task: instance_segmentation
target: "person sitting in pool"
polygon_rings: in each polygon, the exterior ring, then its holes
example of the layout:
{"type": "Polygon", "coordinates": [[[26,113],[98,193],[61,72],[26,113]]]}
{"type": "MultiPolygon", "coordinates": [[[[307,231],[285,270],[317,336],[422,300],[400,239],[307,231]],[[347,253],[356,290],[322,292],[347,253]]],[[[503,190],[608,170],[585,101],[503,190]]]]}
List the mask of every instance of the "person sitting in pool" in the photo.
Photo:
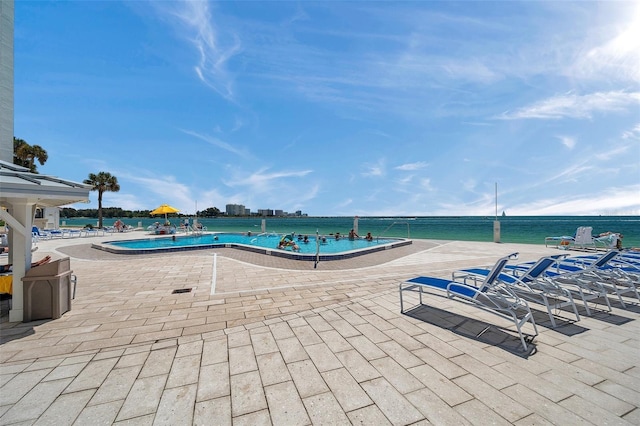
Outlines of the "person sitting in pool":
{"type": "Polygon", "coordinates": [[[301,248],[293,241],[287,240],[281,240],[278,246],[278,249],[282,249],[284,250],[289,247],[291,247],[293,251],[297,251],[301,248]]]}
{"type": "Polygon", "coordinates": [[[335,239],[338,240],[342,237],[341,236],[339,232],[336,232],[335,235],[335,239]]]}
{"type": "Polygon", "coordinates": [[[373,238],[370,232],[369,231],[365,237],[365,240],[368,241],[373,241],[373,238]]]}
{"type": "Polygon", "coordinates": [[[351,229],[349,232],[348,236],[349,240],[355,240],[355,238],[359,238],[358,234],[353,230],[355,229],[351,229]]]}
{"type": "MultiPolygon", "coordinates": [[[[45,264],[50,262],[51,261],[51,257],[49,256],[45,256],[45,257],[38,261],[32,262],[31,265],[32,268],[36,266],[44,265],[45,264]]],[[[1,265],[0,268],[0,273],[12,272],[12,264],[8,264],[6,265],[1,265]]]]}
{"type": "Polygon", "coordinates": [[[305,235],[303,239],[303,243],[309,243],[308,235],[305,235]]]}

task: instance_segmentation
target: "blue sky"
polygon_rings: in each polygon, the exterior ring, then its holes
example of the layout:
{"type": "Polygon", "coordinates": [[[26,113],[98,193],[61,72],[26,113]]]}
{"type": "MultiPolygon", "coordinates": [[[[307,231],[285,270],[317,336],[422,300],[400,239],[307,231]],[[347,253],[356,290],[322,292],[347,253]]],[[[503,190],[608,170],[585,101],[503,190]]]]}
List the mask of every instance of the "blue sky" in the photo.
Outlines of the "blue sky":
{"type": "MultiPolygon", "coordinates": [[[[565,1],[495,2],[268,1],[254,2],[107,1],[51,2],[15,1],[15,136],[47,149],[49,159],[39,172],[81,182],[91,173],[105,171],[117,176],[122,190],[104,194],[103,206],[150,210],[166,202],[186,213],[233,203],[256,209],[300,210],[311,215],[494,215],[496,182],[498,187],[498,211],[513,215],[640,214],[640,2],[569,2],[565,1]]],[[[91,203],[73,205],[77,208],[97,208],[97,193],[91,192],[91,203]]]]}

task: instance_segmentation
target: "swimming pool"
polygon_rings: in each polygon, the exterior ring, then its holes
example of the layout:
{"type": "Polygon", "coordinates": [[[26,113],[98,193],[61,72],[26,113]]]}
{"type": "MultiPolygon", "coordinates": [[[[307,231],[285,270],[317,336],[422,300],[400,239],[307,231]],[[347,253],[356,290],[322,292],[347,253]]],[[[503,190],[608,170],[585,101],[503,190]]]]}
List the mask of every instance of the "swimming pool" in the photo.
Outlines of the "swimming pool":
{"type": "MultiPolygon", "coordinates": [[[[160,252],[220,248],[232,248],[252,251],[263,254],[301,260],[316,260],[316,254],[318,243],[315,236],[309,236],[309,242],[305,243],[297,237],[293,241],[298,245],[299,250],[295,251],[290,248],[279,250],[278,245],[282,236],[275,233],[256,234],[252,235],[233,233],[207,233],[199,235],[189,235],[170,237],[158,237],[130,240],[112,241],[93,244],[93,248],[119,254],[144,254],[160,252]]],[[[411,240],[395,238],[376,239],[369,241],[362,239],[351,240],[344,238],[337,240],[331,236],[324,239],[320,236],[319,252],[320,260],[333,260],[342,259],[411,244],[411,240]]]]}

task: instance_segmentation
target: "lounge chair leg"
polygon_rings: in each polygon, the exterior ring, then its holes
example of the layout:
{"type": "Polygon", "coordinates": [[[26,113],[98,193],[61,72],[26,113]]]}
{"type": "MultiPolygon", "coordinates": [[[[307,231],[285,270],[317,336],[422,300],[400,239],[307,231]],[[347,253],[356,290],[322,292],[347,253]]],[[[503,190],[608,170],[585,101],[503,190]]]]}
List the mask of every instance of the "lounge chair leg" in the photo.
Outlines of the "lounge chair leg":
{"type": "Polygon", "coordinates": [[[476,338],[480,337],[483,334],[490,329],[490,326],[488,326],[486,327],[476,335],[476,338]]]}

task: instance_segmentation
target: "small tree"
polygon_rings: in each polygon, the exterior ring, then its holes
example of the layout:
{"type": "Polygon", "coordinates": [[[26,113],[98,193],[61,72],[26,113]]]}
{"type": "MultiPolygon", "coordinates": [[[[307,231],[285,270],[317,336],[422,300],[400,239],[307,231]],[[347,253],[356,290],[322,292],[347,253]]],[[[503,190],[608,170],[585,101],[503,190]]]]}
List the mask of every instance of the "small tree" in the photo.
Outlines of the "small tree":
{"type": "Polygon", "coordinates": [[[114,192],[118,192],[120,188],[116,177],[107,172],[100,172],[97,174],[90,173],[88,178],[82,183],[92,186],[92,191],[98,191],[98,227],[103,228],[102,205],[102,196],[105,191],[114,192]]]}
{"type": "Polygon", "coordinates": [[[36,159],[40,165],[44,165],[48,158],[48,153],[40,145],[30,145],[25,141],[19,138],[13,137],[14,149],[14,164],[29,168],[32,173],[37,173],[37,167],[35,164],[36,159]]]}

